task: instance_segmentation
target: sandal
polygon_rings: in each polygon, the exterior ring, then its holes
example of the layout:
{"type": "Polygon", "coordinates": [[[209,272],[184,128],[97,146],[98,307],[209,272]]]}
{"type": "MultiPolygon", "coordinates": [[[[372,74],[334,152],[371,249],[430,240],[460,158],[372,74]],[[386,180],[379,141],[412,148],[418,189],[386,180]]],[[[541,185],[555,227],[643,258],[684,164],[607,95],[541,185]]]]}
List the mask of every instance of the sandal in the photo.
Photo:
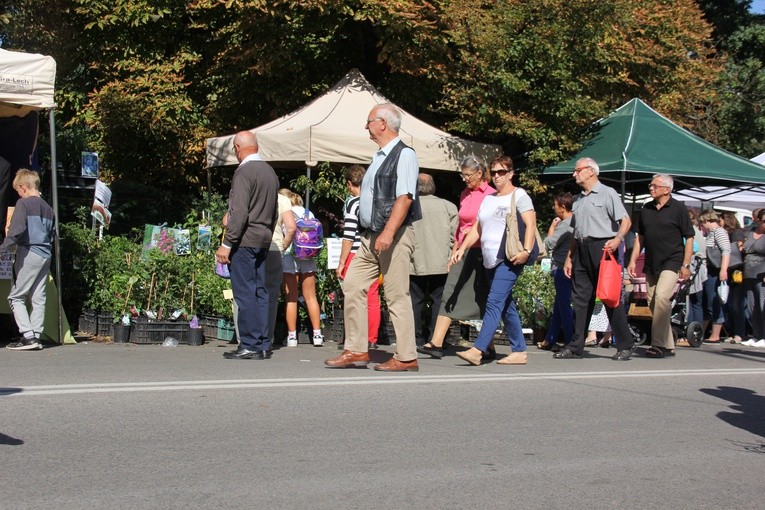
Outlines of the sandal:
{"type": "Polygon", "coordinates": [[[611,344],[610,339],[602,339],[598,344],[599,347],[604,348],[610,348],[611,344]]]}
{"type": "Polygon", "coordinates": [[[705,343],[718,344],[722,342],[720,339],[705,339],[703,342],[705,343]]]}
{"type": "Polygon", "coordinates": [[[650,347],[643,353],[645,357],[652,358],[661,358],[674,356],[676,354],[673,350],[660,347],[655,347],[650,347]]]}
{"type": "Polygon", "coordinates": [[[536,347],[541,350],[545,350],[549,351],[553,349],[554,344],[549,343],[545,340],[536,343],[536,347]]]}

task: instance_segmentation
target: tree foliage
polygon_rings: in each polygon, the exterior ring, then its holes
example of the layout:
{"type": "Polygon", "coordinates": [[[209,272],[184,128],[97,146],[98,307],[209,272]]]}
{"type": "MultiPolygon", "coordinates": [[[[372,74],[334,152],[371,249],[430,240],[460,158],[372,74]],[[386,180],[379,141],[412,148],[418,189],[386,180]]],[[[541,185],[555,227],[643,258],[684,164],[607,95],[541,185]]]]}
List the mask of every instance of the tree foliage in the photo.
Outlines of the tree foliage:
{"type": "Polygon", "coordinates": [[[79,137],[83,147],[100,151],[107,176],[115,180],[128,179],[182,193],[198,185],[203,163],[204,137],[254,127],[307,103],[353,67],[359,68],[387,97],[424,120],[478,140],[501,143],[510,154],[536,165],[556,160],[577,147],[581,128],[634,97],[641,97],[662,113],[705,137],[731,139],[718,125],[726,115],[710,114],[719,98],[718,80],[727,61],[715,52],[711,26],[694,0],[326,0],[0,0],[3,21],[0,37],[5,48],[51,53],[59,63],[58,102],[72,139],[79,137]]]}

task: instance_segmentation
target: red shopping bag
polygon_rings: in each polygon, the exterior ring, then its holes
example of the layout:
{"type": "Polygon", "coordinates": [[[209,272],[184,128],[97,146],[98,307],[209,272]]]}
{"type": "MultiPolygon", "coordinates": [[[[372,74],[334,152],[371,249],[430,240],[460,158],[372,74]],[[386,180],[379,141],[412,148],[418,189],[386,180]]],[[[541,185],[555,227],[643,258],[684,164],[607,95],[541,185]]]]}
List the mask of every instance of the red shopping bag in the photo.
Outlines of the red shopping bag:
{"type": "Polygon", "coordinates": [[[598,283],[596,290],[596,297],[602,301],[607,306],[611,308],[615,307],[619,305],[622,291],[622,282],[623,276],[622,267],[614,257],[612,253],[604,249],[599,269],[598,283]]]}

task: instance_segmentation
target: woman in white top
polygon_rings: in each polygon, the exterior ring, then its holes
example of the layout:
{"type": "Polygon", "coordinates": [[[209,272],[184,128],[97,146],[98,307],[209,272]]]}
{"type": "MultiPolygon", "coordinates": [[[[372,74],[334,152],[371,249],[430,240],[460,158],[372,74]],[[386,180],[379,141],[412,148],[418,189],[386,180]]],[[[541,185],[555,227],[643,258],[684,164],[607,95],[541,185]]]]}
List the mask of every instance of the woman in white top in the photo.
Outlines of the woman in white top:
{"type": "Polygon", "coordinates": [[[482,326],[473,347],[456,355],[474,365],[480,365],[483,353],[487,351],[502,317],[512,351],[510,355],[498,361],[499,364],[527,364],[526,344],[512,292],[513,287],[526,264],[535,260],[539,249],[535,242],[536,216],[532,202],[525,190],[515,187],[512,181],[515,173],[511,157],[500,156],[491,161],[490,172],[497,193],[485,197],[479,209],[477,220],[452,258],[452,264],[459,262],[464,255],[466,248],[472,246],[479,238],[485,267],[490,287],[482,326]],[[506,216],[510,211],[513,196],[519,218],[519,233],[525,249],[508,261],[505,257],[505,242],[506,216]]]}

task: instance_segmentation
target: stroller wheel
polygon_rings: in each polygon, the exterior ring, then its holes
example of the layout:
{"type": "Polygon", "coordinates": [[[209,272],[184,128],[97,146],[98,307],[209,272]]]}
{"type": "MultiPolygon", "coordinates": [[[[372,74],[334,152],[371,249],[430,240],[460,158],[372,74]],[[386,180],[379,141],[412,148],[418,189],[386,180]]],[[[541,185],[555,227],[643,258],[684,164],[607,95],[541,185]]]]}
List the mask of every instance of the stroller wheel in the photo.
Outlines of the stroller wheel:
{"type": "Polygon", "coordinates": [[[700,347],[703,342],[703,335],[702,324],[695,321],[688,324],[686,328],[686,337],[690,346],[696,348],[700,347]]]}
{"type": "Polygon", "coordinates": [[[633,324],[628,324],[629,330],[634,342],[634,345],[644,345],[648,339],[645,331],[641,328],[633,324]]]}

